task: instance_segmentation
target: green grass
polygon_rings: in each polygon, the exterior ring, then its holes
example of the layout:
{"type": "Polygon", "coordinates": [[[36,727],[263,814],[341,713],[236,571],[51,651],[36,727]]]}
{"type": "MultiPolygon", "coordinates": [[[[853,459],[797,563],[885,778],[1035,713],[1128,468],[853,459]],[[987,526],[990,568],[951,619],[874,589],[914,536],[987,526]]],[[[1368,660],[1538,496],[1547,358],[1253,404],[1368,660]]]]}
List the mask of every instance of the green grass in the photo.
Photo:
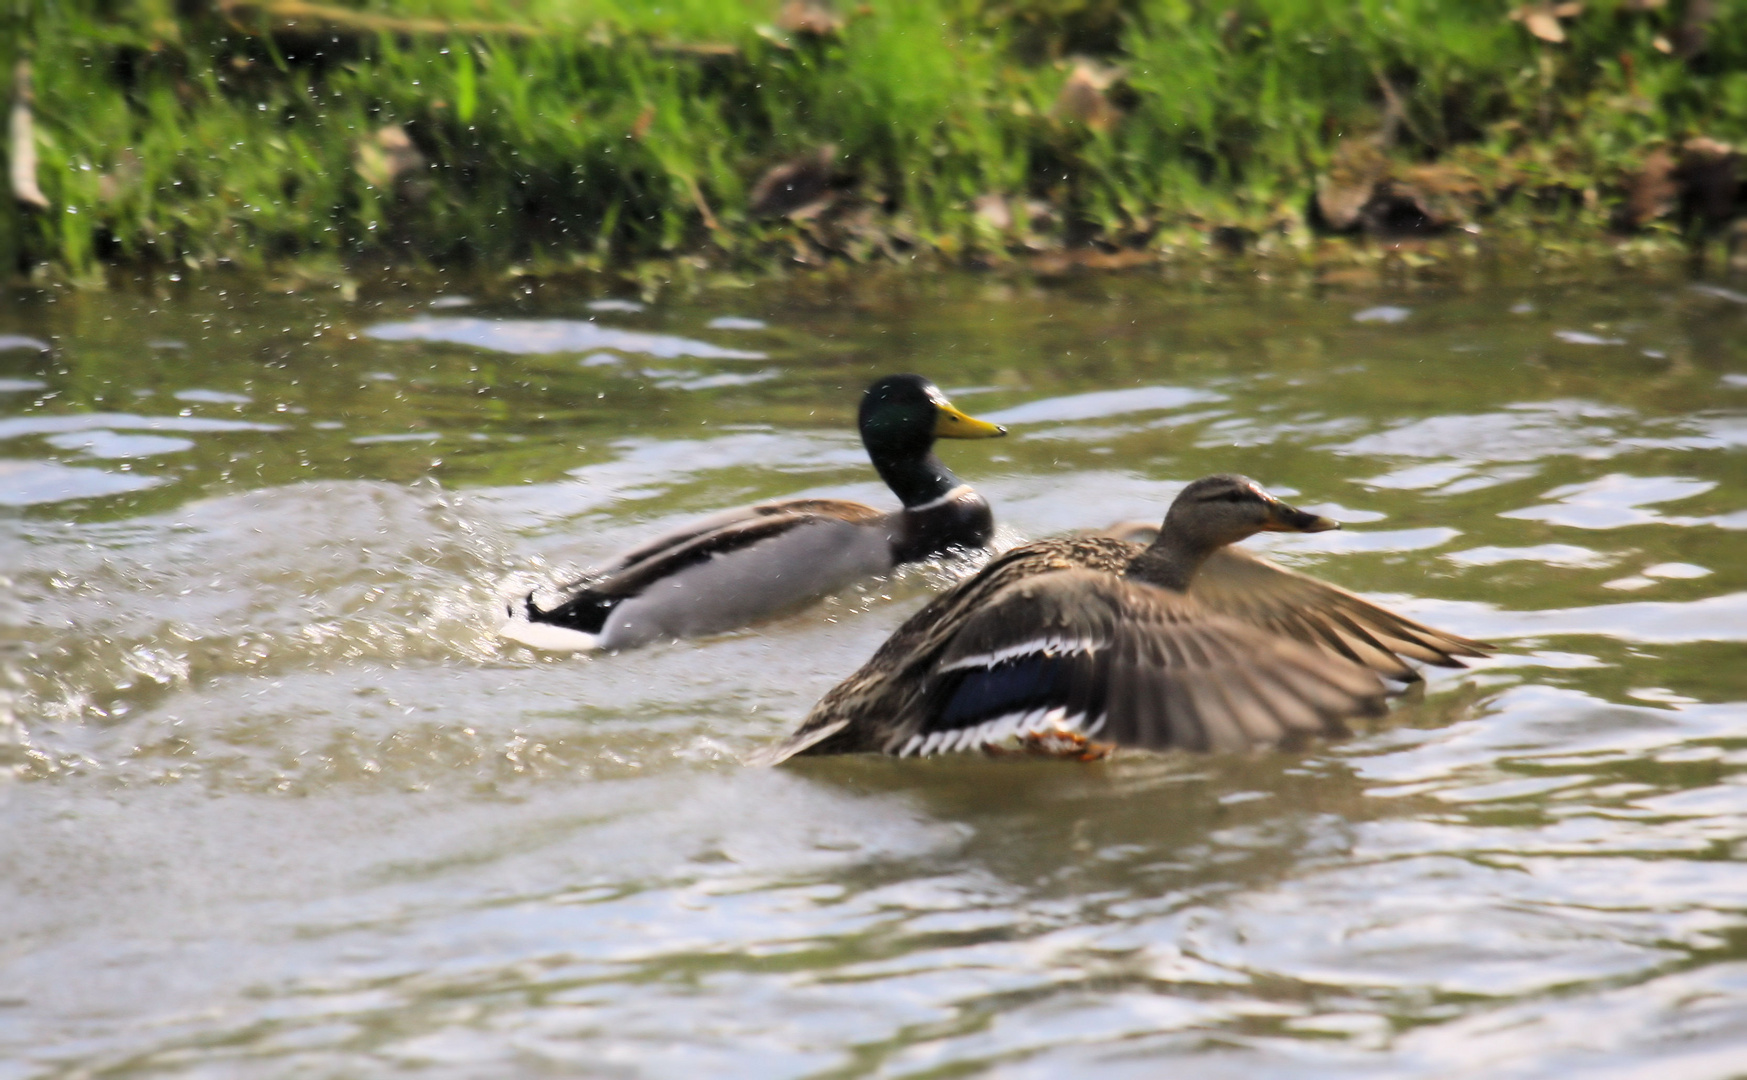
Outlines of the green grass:
{"type": "Polygon", "coordinates": [[[358,13],[512,24],[537,33],[284,35],[249,15],[230,22],[205,0],[7,0],[7,43],[35,57],[39,177],[50,211],[0,211],[0,256],[84,275],[103,262],[175,264],[410,261],[493,265],[532,258],[595,266],[687,253],[721,263],[757,263],[807,247],[860,259],[909,248],[991,259],[1066,243],[1146,247],[1192,242],[1220,225],[1304,239],[1304,210],[1340,139],[1370,136],[1386,122],[1385,82],[1401,101],[1391,156],[1401,163],[1453,162],[1481,183],[1472,211],[1495,221],[1600,233],[1629,173],[1650,149],[1697,133],[1735,142],[1747,135],[1747,19],[1720,18],[1701,57],[1683,61],[1654,47],[1683,17],[1680,0],[1650,13],[1599,0],[1566,23],[1568,42],[1546,45],[1506,18],[1507,4],[1399,0],[888,0],[852,8],[840,34],[820,42],[774,29],[778,0],[409,0],[345,4],[358,13]],[[748,193],[768,166],[833,143],[845,186],[838,218],[807,225],[751,217],[748,193]],[[1111,93],[1125,115],[1106,131],[1052,113],[1079,54],[1123,70],[1111,93]],[[395,182],[375,187],[357,149],[391,124],[405,128],[425,163],[395,182]],[[986,194],[1045,204],[1038,226],[1004,233],[971,209],[986,194]]]}

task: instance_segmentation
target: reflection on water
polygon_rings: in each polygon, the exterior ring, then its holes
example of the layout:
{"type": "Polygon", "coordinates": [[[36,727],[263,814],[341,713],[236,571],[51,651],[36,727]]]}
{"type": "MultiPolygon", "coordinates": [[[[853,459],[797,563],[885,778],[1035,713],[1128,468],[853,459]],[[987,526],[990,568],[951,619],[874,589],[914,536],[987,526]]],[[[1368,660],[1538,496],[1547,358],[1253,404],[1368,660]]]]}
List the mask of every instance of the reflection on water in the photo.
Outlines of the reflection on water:
{"type": "Polygon", "coordinates": [[[838,293],[806,283],[654,304],[535,287],[361,301],[200,289],[0,298],[0,936],[0,1074],[847,1076],[1467,1075],[1737,1075],[1747,1048],[1747,476],[1747,311],[1730,288],[1600,278],[1570,284],[1301,296],[1104,277],[1046,287],[976,278],[900,279],[838,293]],[[1016,437],[940,450],[996,506],[1004,541],[1158,515],[1184,480],[1240,470],[1350,529],[1263,542],[1272,555],[1504,651],[1467,672],[1436,671],[1369,734],[1310,752],[1236,758],[1132,755],[1100,763],[836,760],[749,771],[738,758],[779,737],[949,572],[925,567],[757,630],[615,657],[540,658],[493,637],[502,600],[562,579],[660,528],[729,504],[809,492],[890,505],[852,433],[857,394],[875,375],[924,372],[1016,437]]]}
{"type": "Polygon", "coordinates": [[[1687,499],[1711,491],[1716,482],[1677,477],[1651,477],[1610,474],[1590,482],[1563,486],[1544,493],[1543,498],[1555,500],[1552,504],[1507,511],[1502,516],[1544,521],[1563,526],[1582,529],[1607,529],[1658,522],[1686,525],[1712,525],[1728,528],[1747,528],[1747,512],[1699,518],[1687,517],[1671,518],[1648,506],[1687,499]]]}
{"type": "Polygon", "coordinates": [[[733,349],[681,337],[612,328],[589,321],[558,319],[533,320],[425,317],[409,321],[382,323],[369,327],[365,333],[380,340],[443,342],[517,354],[580,353],[600,348],[665,358],[694,357],[709,359],[764,359],[765,353],[733,349]]]}
{"type": "Polygon", "coordinates": [[[1016,425],[1101,418],[1134,413],[1176,410],[1189,405],[1224,400],[1224,395],[1180,387],[1156,386],[1057,396],[1011,407],[987,414],[991,422],[1016,425]]]}
{"type": "Polygon", "coordinates": [[[161,482],[157,477],[109,472],[42,461],[0,459],[0,505],[23,506],[93,498],[141,490],[161,482]]]}

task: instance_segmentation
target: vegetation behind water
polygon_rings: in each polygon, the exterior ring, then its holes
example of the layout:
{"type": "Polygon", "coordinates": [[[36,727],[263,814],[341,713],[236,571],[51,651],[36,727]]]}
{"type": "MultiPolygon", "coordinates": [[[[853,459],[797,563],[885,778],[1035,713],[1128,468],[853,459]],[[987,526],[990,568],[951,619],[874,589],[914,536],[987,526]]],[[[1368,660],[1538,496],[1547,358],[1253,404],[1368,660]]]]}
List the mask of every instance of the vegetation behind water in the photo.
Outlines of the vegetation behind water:
{"type": "Polygon", "coordinates": [[[32,62],[39,209],[8,198],[0,217],[0,257],[86,275],[103,262],[166,264],[551,261],[593,267],[677,254],[734,266],[781,260],[1058,257],[1077,251],[1116,261],[1189,248],[1260,248],[1302,255],[1328,234],[1498,234],[1515,229],[1592,238],[1643,229],[1691,239],[1726,231],[1742,200],[1731,142],[1747,135],[1747,22],[1712,0],[1613,0],[1552,6],[1401,0],[895,0],[834,8],[806,0],[406,0],[326,4],[287,0],[10,0],[0,47],[32,62]]]}

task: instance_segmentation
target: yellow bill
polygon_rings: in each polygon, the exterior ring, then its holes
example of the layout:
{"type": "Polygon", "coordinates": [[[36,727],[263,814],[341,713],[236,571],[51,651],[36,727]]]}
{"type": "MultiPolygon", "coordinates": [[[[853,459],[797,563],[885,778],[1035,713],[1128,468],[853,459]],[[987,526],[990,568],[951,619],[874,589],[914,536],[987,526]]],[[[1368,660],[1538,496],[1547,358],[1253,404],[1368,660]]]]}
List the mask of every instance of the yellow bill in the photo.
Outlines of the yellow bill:
{"type": "Polygon", "coordinates": [[[935,404],[937,409],[935,435],[939,438],[978,439],[1004,436],[1008,432],[1005,427],[968,416],[944,400],[937,400],[935,404]]]}

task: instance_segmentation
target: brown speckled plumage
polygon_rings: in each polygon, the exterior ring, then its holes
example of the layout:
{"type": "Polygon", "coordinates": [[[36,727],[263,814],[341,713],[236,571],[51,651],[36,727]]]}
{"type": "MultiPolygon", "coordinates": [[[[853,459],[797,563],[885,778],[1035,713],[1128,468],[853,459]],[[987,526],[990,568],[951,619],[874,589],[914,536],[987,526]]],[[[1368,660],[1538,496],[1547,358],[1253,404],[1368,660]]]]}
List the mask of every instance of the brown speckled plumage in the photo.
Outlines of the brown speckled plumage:
{"type": "Polygon", "coordinates": [[[1063,729],[1118,745],[1218,749],[1277,744],[1307,734],[1342,734],[1345,718],[1381,713],[1386,691],[1381,678],[1418,678],[1402,658],[1461,668],[1460,656],[1482,656],[1486,646],[1409,621],[1348,592],[1226,545],[1262,529],[1316,532],[1336,524],[1286,506],[1242,477],[1211,477],[1190,486],[1174,505],[1157,540],[1147,546],[1099,535],[1051,539],[1012,549],[922,608],[898,628],[862,668],[824,695],[792,737],[759,757],[769,763],[795,755],[867,752],[924,754],[993,744],[996,738],[1063,729]]]}

